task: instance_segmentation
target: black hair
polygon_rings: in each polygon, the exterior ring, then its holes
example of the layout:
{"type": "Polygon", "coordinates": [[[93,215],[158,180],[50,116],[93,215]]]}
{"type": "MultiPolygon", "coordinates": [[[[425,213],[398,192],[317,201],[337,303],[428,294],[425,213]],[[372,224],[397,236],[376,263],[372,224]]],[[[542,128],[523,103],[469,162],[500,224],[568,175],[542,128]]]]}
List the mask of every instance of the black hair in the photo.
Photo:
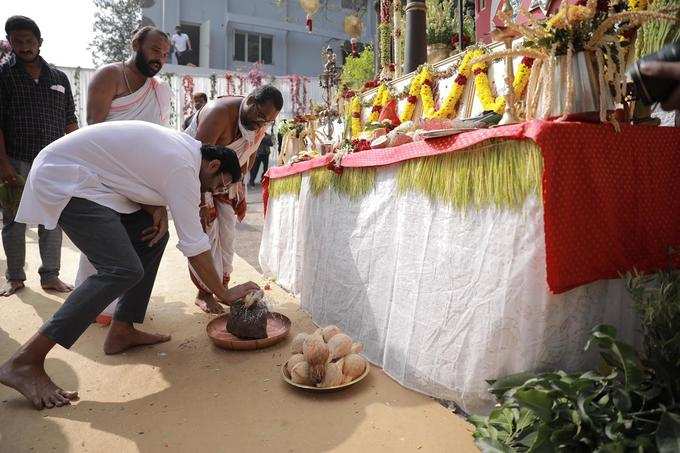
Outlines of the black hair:
{"type": "Polygon", "coordinates": [[[7,19],[5,26],[5,31],[7,36],[9,36],[11,32],[16,31],[27,30],[31,32],[39,39],[41,39],[41,33],[39,28],[35,22],[31,19],[25,16],[19,15],[14,15],[7,19]]]}
{"type": "Polygon", "coordinates": [[[206,93],[200,92],[194,92],[192,96],[192,97],[196,97],[204,99],[205,102],[209,101],[208,100],[206,93]]]}
{"type": "Polygon", "coordinates": [[[170,41],[170,36],[165,32],[161,30],[156,27],[147,25],[142,27],[138,28],[133,32],[132,41],[138,41],[141,45],[144,41],[150,32],[157,32],[161,34],[167,41],[170,41]]]}
{"type": "Polygon", "coordinates": [[[208,161],[215,160],[219,160],[221,164],[219,170],[220,173],[226,173],[230,174],[233,182],[241,181],[241,170],[238,158],[235,152],[231,149],[225,146],[208,144],[203,144],[201,147],[201,151],[202,159],[208,161]]]}
{"type": "Polygon", "coordinates": [[[256,102],[259,105],[266,104],[264,103],[270,102],[273,104],[277,111],[281,111],[284,102],[283,97],[281,93],[277,88],[270,84],[266,84],[259,87],[249,94],[256,102]]]}

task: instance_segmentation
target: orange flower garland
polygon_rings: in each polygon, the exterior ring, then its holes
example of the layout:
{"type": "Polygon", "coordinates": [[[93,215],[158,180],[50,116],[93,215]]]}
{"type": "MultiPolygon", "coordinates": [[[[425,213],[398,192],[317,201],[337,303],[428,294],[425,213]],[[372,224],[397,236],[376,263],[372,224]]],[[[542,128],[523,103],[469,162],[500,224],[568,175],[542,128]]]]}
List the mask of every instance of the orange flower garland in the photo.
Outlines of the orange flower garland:
{"type": "MultiPolygon", "coordinates": [[[[482,104],[484,111],[493,111],[501,115],[505,109],[505,96],[494,97],[488,75],[488,66],[486,62],[475,64],[472,69],[475,76],[475,81],[476,93],[482,104]]],[[[531,69],[534,59],[528,57],[524,57],[521,62],[513,82],[513,90],[517,99],[521,96],[528,83],[531,69]]]]}
{"type": "Polygon", "coordinates": [[[356,137],[360,134],[362,130],[361,117],[362,106],[360,98],[357,94],[352,99],[350,104],[351,122],[351,133],[352,137],[356,137]]]}
{"type": "Polygon", "coordinates": [[[421,87],[421,98],[423,102],[423,118],[428,119],[436,118],[441,119],[448,118],[454,115],[456,108],[464,90],[471,73],[470,61],[483,55],[484,51],[477,49],[466,52],[458,68],[458,74],[453,83],[446,97],[438,110],[435,110],[435,103],[433,97],[432,83],[428,72],[426,78],[421,87]]]}
{"type": "Polygon", "coordinates": [[[375,122],[379,119],[382,109],[389,100],[390,96],[389,90],[386,84],[384,83],[380,85],[380,86],[373,100],[372,110],[367,121],[371,122],[375,122]]]}

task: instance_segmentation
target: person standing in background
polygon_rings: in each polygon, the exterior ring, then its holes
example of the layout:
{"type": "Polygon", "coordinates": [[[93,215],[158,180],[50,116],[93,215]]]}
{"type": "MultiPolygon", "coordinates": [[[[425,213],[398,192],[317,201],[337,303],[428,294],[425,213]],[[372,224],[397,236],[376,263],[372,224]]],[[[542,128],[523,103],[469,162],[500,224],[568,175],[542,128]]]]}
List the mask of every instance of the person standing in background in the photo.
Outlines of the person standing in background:
{"type": "Polygon", "coordinates": [[[191,42],[188,35],[182,32],[181,26],[175,26],[175,34],[173,34],[171,40],[174,47],[178,65],[187,65],[189,62],[189,57],[192,50],[191,42]]]}
{"type": "MultiPolygon", "coordinates": [[[[40,55],[40,48],[43,42],[39,28],[33,20],[24,16],[12,16],[6,21],[5,32],[13,50],[9,59],[0,68],[0,175],[3,183],[11,187],[21,186],[28,175],[34,159],[44,147],[78,128],[74,102],[70,84],[67,77],[63,72],[48,64],[40,55]]],[[[26,277],[24,269],[26,246],[26,225],[14,221],[15,213],[3,207],[2,241],[7,261],[6,283],[0,290],[0,295],[7,297],[24,288],[26,277]]],[[[59,279],[62,238],[61,229],[47,230],[40,224],[38,230],[40,253],[43,262],[39,271],[42,289],[69,293],[73,288],[59,279]]]]}
{"type": "Polygon", "coordinates": [[[261,163],[263,167],[262,178],[268,169],[270,153],[271,147],[274,145],[270,133],[267,133],[263,138],[256,153],[256,158],[250,172],[249,183],[248,182],[249,187],[255,187],[255,180],[258,174],[260,165],[261,163]]]}
{"type": "Polygon", "coordinates": [[[194,110],[191,115],[186,118],[183,123],[182,130],[184,130],[188,128],[194,116],[207,104],[208,100],[207,95],[202,92],[195,92],[192,96],[194,110]]]}
{"type": "MultiPolygon", "coordinates": [[[[170,102],[172,94],[168,84],[156,76],[166,62],[170,52],[171,43],[168,35],[155,27],[147,26],[137,29],[132,37],[131,48],[132,54],[127,61],[115,62],[98,68],[93,75],[88,88],[87,107],[87,121],[89,125],[105,122],[128,120],[138,120],[168,126],[171,108],[170,102]]],[[[74,285],[78,286],[97,271],[82,252],[74,285]]],[[[116,309],[117,301],[113,301],[96,319],[97,323],[105,326],[110,324],[116,309]]]]}

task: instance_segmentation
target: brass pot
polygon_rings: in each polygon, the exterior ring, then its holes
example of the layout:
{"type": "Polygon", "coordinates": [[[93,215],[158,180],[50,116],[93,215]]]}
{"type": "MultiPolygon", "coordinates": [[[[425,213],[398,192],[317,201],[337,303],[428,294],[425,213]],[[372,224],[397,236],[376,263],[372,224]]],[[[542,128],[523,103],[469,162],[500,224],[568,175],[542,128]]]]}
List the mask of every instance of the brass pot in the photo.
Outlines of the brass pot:
{"type": "Polygon", "coordinates": [[[451,49],[450,45],[445,43],[435,43],[427,46],[427,62],[430,64],[434,64],[445,59],[449,57],[451,49]]]}

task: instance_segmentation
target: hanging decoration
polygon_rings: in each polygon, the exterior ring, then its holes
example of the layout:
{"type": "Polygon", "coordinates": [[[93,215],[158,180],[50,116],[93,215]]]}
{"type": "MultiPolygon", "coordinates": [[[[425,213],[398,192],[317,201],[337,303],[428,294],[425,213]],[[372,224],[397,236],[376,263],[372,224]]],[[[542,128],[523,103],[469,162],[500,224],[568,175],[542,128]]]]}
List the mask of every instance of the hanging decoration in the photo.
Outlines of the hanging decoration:
{"type": "Polygon", "coordinates": [[[354,96],[350,104],[351,120],[351,133],[353,138],[358,136],[362,130],[361,117],[362,105],[361,100],[359,96],[354,96]]]}
{"type": "Polygon", "coordinates": [[[305,113],[312,110],[312,106],[311,99],[308,99],[308,94],[307,87],[309,82],[309,78],[303,76],[302,79],[302,89],[303,93],[302,98],[303,113],[305,113]]]}
{"type": "Polygon", "coordinates": [[[296,74],[287,76],[289,84],[289,89],[292,107],[293,116],[301,116],[305,114],[306,106],[306,95],[305,78],[296,74]],[[301,87],[303,93],[301,98],[301,87]]]}
{"type": "Polygon", "coordinates": [[[404,25],[403,20],[404,15],[402,2],[399,0],[393,2],[393,34],[394,52],[395,76],[401,76],[403,72],[404,52],[404,42],[402,30],[404,25]]]}
{"type": "Polygon", "coordinates": [[[245,91],[245,82],[246,78],[242,75],[241,74],[237,74],[236,77],[238,81],[239,84],[238,89],[239,95],[243,95],[245,91]]]}
{"type": "Polygon", "coordinates": [[[471,61],[485,53],[481,50],[475,49],[466,52],[461,61],[458,67],[458,74],[450,88],[449,92],[441,105],[439,109],[435,109],[435,104],[432,86],[434,83],[427,67],[422,70],[426,72],[426,81],[422,84],[420,93],[423,104],[423,116],[426,120],[434,118],[441,119],[452,117],[456,112],[457,107],[471,73],[471,61]]]}
{"type": "Polygon", "coordinates": [[[377,122],[379,118],[383,108],[390,98],[390,94],[389,89],[386,83],[382,83],[379,87],[375,96],[372,103],[372,109],[368,119],[369,123],[377,122]]]}
{"type": "Polygon", "coordinates": [[[235,87],[234,78],[233,74],[226,72],[224,78],[225,76],[226,84],[226,94],[227,96],[231,96],[235,95],[236,91],[235,87]]]}
{"type": "Polygon", "coordinates": [[[309,33],[311,33],[313,28],[313,22],[312,17],[318,10],[320,6],[319,0],[299,0],[300,5],[303,10],[306,14],[306,26],[309,33]]]}
{"type": "Polygon", "coordinates": [[[215,73],[214,73],[210,75],[210,100],[214,99],[217,93],[217,78],[215,73]]]}
{"type": "Polygon", "coordinates": [[[391,60],[392,40],[392,27],[391,20],[392,0],[380,0],[380,23],[378,27],[380,59],[381,74],[381,78],[386,79],[390,79],[391,60]]]}
{"type": "Polygon", "coordinates": [[[358,38],[362,35],[363,31],[363,24],[361,19],[354,13],[351,14],[347,15],[344,19],[343,27],[345,32],[350,38],[351,49],[351,53],[353,57],[358,57],[358,38]]]}
{"type": "MultiPolygon", "coordinates": [[[[81,95],[81,68],[79,65],[75,70],[74,74],[73,95],[74,104],[76,112],[81,113],[81,107],[80,103],[81,95]]],[[[1,61],[1,56],[0,59],[1,61]]]]}
{"type": "Polygon", "coordinates": [[[194,81],[192,76],[188,75],[184,75],[182,78],[182,84],[184,96],[183,103],[183,114],[185,117],[191,114],[193,107],[192,100],[194,89],[194,81]]]}
{"type": "MultiPolygon", "coordinates": [[[[471,66],[475,79],[476,95],[482,104],[484,111],[493,111],[499,114],[503,113],[505,109],[505,96],[494,96],[490,81],[488,75],[488,63],[484,61],[471,66]]],[[[518,71],[513,80],[513,91],[516,99],[519,99],[523,93],[528,83],[534,59],[529,57],[524,57],[521,61],[518,71]]],[[[483,53],[474,57],[476,58],[483,55],[483,53]]]]}
{"type": "MultiPolygon", "coordinates": [[[[170,113],[169,124],[172,128],[177,127],[177,110],[176,108],[175,97],[171,95],[170,104],[170,113]]],[[[174,92],[173,80],[176,74],[167,72],[162,74],[163,79],[165,80],[169,87],[171,92],[174,92]]]]}
{"type": "Polygon", "coordinates": [[[263,81],[267,76],[266,72],[262,68],[262,62],[255,62],[251,68],[248,72],[246,76],[251,86],[251,90],[260,87],[263,83],[263,81]]]}
{"type": "Polygon", "coordinates": [[[423,82],[428,75],[428,70],[424,67],[412,80],[408,91],[407,102],[399,118],[402,123],[411,120],[418,100],[423,82]]]}

